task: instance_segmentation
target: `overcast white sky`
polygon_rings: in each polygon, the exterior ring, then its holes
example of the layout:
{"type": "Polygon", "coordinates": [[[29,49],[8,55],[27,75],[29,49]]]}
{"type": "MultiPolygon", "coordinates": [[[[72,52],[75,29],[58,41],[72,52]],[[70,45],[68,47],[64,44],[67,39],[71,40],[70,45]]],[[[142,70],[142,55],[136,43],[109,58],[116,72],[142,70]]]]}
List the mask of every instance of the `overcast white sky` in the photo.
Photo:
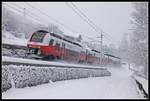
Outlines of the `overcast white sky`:
{"type": "MultiPolygon", "coordinates": [[[[72,2],[86,15],[100,28],[105,32],[109,34],[110,35],[108,35],[104,33],[104,44],[108,44],[112,43],[118,46],[120,44],[122,37],[122,36],[124,33],[128,33],[131,26],[130,23],[131,17],[131,13],[133,10],[132,4],[129,2],[72,2]]],[[[67,6],[65,2],[27,2],[30,4],[44,12],[48,15],[54,18],[65,25],[71,28],[74,32],[69,31],[68,29],[57,23],[52,19],[49,18],[44,15],[43,15],[36,10],[30,7],[26,4],[23,2],[17,3],[19,2],[8,3],[10,4],[15,4],[19,6],[24,7],[31,12],[32,12],[36,14],[40,16],[38,17],[40,22],[45,23],[51,22],[57,25],[63,30],[65,31],[65,34],[73,36],[77,36],[79,32],[83,37],[86,36],[96,39],[97,35],[98,36],[100,35],[96,32],[85,22],[70,8],[67,6]]]]}

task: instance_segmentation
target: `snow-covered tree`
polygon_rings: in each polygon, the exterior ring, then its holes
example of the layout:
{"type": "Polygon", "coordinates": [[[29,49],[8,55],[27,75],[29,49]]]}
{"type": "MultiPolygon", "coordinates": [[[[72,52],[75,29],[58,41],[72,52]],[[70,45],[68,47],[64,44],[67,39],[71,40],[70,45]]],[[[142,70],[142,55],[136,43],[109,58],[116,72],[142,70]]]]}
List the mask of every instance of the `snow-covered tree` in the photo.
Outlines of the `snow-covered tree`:
{"type": "Polygon", "coordinates": [[[112,55],[118,56],[118,51],[115,45],[114,44],[110,44],[108,47],[108,51],[109,49],[108,53],[112,55]]]}
{"type": "Polygon", "coordinates": [[[130,54],[131,60],[129,60],[137,66],[137,67],[139,66],[143,66],[142,71],[143,69],[143,73],[147,75],[148,73],[148,64],[147,66],[148,62],[147,63],[148,59],[148,3],[146,2],[138,2],[133,4],[135,9],[135,10],[132,14],[133,19],[132,20],[133,27],[133,31],[130,37],[130,54]]]}
{"type": "Polygon", "coordinates": [[[128,44],[127,34],[124,34],[121,41],[119,48],[119,54],[123,62],[124,61],[129,62],[129,56],[130,58],[129,53],[129,42],[128,44]]]}

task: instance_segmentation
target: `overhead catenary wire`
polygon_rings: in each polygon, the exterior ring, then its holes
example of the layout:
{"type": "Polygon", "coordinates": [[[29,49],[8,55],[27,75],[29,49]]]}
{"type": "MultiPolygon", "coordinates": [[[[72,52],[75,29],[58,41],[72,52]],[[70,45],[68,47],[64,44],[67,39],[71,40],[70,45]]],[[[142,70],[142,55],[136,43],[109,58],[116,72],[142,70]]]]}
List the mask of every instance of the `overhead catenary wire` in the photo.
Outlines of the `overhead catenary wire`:
{"type": "Polygon", "coordinates": [[[84,17],[79,14],[81,13],[79,13],[71,6],[66,2],[66,5],[72,9],[79,17],[91,27],[97,32],[97,29],[92,25],[90,25],[92,24],[88,22],[84,17]]]}
{"type": "MultiPolygon", "coordinates": [[[[23,10],[20,9],[24,9],[24,7],[18,6],[19,5],[13,4],[14,6],[12,6],[12,4],[11,5],[10,4],[7,4],[5,3],[5,5],[7,5],[10,8],[22,14],[24,13],[23,10]],[[15,7],[18,7],[18,8],[15,7]],[[14,6],[16,6],[14,7],[14,6]],[[19,8],[19,9],[18,8],[19,8]]],[[[35,18],[37,17],[37,15],[29,11],[29,10],[26,9],[28,13],[26,13],[28,17],[28,16],[34,20],[36,20],[36,22],[40,24],[43,25],[43,23],[40,22],[40,19],[35,18]],[[31,14],[28,14],[30,12],[31,14]],[[33,16],[36,16],[36,17],[33,16]]],[[[34,9],[36,9],[35,7],[34,9]]],[[[39,16],[38,16],[39,17],[39,16]]],[[[64,24],[63,24],[64,25],[64,24]]],[[[71,30],[72,31],[72,30],[71,30]]],[[[77,32],[77,31],[76,32],[77,32]]]]}
{"type": "MultiPolygon", "coordinates": [[[[101,41],[100,41],[100,45],[101,45],[100,47],[101,47],[100,51],[102,52],[102,39],[103,37],[102,37],[103,35],[102,35],[102,30],[101,33],[99,32],[99,30],[97,30],[97,28],[95,28],[95,24],[93,24],[93,22],[91,20],[89,20],[89,18],[83,13],[73,3],[72,4],[75,8],[74,8],[67,3],[66,3],[68,7],[69,6],[81,19],[84,20],[87,24],[90,25],[98,34],[100,33],[101,34],[101,41]],[[77,9],[80,13],[79,13],[76,10],[77,9]],[[80,14],[82,14],[82,16],[80,14]],[[87,18],[85,19],[85,17],[87,18]],[[92,22],[92,25],[91,22],[92,22]],[[83,16],[85,16],[83,17],[83,16]],[[90,23],[89,23],[90,22],[90,23]]],[[[101,56],[102,59],[102,54],[99,55],[101,56]]],[[[99,58],[99,60],[101,62],[101,59],[99,58]]]]}
{"type": "MultiPolygon", "coordinates": [[[[32,15],[35,15],[37,17],[37,15],[29,11],[28,9],[28,12],[30,12],[31,14],[27,14],[28,16],[37,21],[36,22],[38,22],[38,23],[43,25],[40,21],[40,20],[32,16],[32,15]]],[[[43,12],[43,13],[42,13],[42,11],[36,8],[37,8],[29,4],[28,6],[30,5],[30,8],[32,6],[32,8],[36,9],[37,11],[40,11],[40,13],[44,14],[46,16],[50,18],[50,16],[43,12]]],[[[71,30],[73,32],[72,29],[69,29],[68,27],[66,27],[67,26],[59,22],[59,21],[56,21],[56,19],[55,20],[57,23],[61,24],[62,26],[65,26],[67,29],[71,30]]],[[[20,9],[17,9],[18,8],[12,7],[9,5],[9,7],[15,9],[17,11],[21,13],[23,13],[22,11],[20,11],[20,9]]],[[[51,17],[51,19],[53,19],[54,20],[54,19],[51,17]]],[[[20,6],[17,6],[21,8],[20,6]]],[[[97,31],[95,27],[95,30],[97,31]]],[[[28,4],[28,3],[25,3],[28,4]]],[[[8,4],[7,5],[8,5],[8,4]]],[[[22,8],[23,8],[23,7],[22,8]]],[[[74,31],[75,32],[75,31],[74,31]]],[[[77,32],[77,31],[76,32],[77,32]]]]}
{"type": "Polygon", "coordinates": [[[75,4],[71,2],[71,3],[83,16],[87,18],[87,20],[93,24],[96,28],[101,30],[101,32],[107,34],[110,38],[111,36],[107,33],[105,32],[95,24],[92,20],[88,18],[88,16],[83,13],[75,4]]]}
{"type": "MultiPolygon", "coordinates": [[[[40,16],[34,13],[27,9],[26,10],[27,12],[30,16],[32,15],[37,17],[41,17],[40,16]],[[29,14],[29,13],[30,13],[31,14],[29,14]]],[[[11,5],[13,5],[21,9],[24,9],[24,7],[22,7],[14,3],[11,3],[11,5]]],[[[39,20],[40,20],[40,19],[39,18],[39,20]]]]}
{"type": "MultiPolygon", "coordinates": [[[[35,18],[39,23],[40,19],[37,19],[34,17],[30,15],[33,15],[37,17],[41,17],[39,16],[38,15],[33,13],[28,10],[27,12],[29,13],[29,12],[31,13],[27,15],[33,18],[31,19],[35,18]]],[[[24,13],[14,7],[11,6],[11,8],[12,8],[20,12],[20,13],[24,13]]],[[[19,8],[24,9],[24,7],[20,7],[20,6],[13,4],[19,8]]],[[[36,9],[35,6],[34,9],[36,9]]],[[[43,15],[42,13],[41,15],[43,15]]],[[[9,6],[10,6],[10,5],[9,4],[9,6]]],[[[28,4],[28,6],[29,6],[29,5],[28,4]]],[[[32,7],[33,9],[33,6],[32,7]]],[[[38,9],[38,11],[39,11],[39,10],[38,9]]],[[[41,13],[41,12],[40,11],[40,13],[41,13]]],[[[45,13],[44,12],[44,14],[45,14],[45,13]]],[[[51,23],[51,22],[50,21],[50,23],[51,23]]],[[[40,24],[41,24],[41,23],[40,22],[40,24]]],[[[45,27],[46,27],[46,26],[45,25],[45,27]]],[[[71,29],[70,28],[70,30],[71,30],[71,29]]]]}
{"type": "MultiPolygon", "coordinates": [[[[34,13],[27,9],[26,8],[26,12],[29,14],[27,15],[34,16],[37,18],[37,17],[40,18],[42,16],[38,16],[40,15],[34,13]]],[[[24,9],[24,7],[22,7],[16,4],[12,3],[11,4],[16,6],[17,7],[21,9],[24,9]]],[[[40,19],[39,20],[41,23],[40,19]]],[[[45,27],[47,27],[46,25],[45,27]]]]}
{"type": "MultiPolygon", "coordinates": [[[[24,14],[22,13],[25,13],[20,10],[10,5],[6,4],[4,5],[6,5],[12,9],[13,9],[18,12],[24,14]]],[[[38,21],[40,20],[32,16],[27,14],[28,16],[34,20],[37,20],[35,21],[41,25],[45,25],[42,23],[38,21]]]]}
{"type": "MultiPolygon", "coordinates": [[[[75,4],[71,2],[71,3],[74,7],[74,8],[70,6],[73,9],[75,8],[76,10],[73,11],[77,12],[77,13],[79,16],[84,19],[84,17],[87,18],[85,19],[88,24],[93,25],[91,26],[92,28],[97,29],[95,31],[99,33],[102,33],[102,28],[101,31],[99,32],[99,30],[98,30],[99,28],[97,27],[97,25],[91,20],[75,4]],[[79,14],[78,12],[80,12],[79,14]],[[79,11],[77,12],[77,11],[79,11]],[[80,14],[82,14],[80,15],[80,14]],[[76,10],[77,10],[77,11],[76,10]],[[82,15],[82,16],[81,16],[82,15]],[[83,16],[84,16],[84,17],[83,16]]],[[[69,4],[68,4],[69,5],[69,4]]]]}
{"type": "MultiPolygon", "coordinates": [[[[35,7],[28,3],[26,3],[27,5],[35,9],[46,16],[54,20],[61,25],[64,26],[72,31],[73,33],[72,29],[68,28],[69,27],[66,27],[67,26],[63,24],[57,20],[43,12],[35,7]]],[[[97,31],[96,28],[95,30],[97,31]]],[[[76,32],[78,31],[73,31],[76,32]]]]}
{"type": "MultiPolygon", "coordinates": [[[[105,32],[100,28],[91,20],[88,18],[88,16],[83,13],[75,4],[71,2],[71,3],[75,8],[77,10],[81,13],[79,14],[80,13],[77,13],[81,16],[80,14],[82,14],[87,20],[87,21],[91,23],[93,27],[94,26],[95,27],[94,30],[95,28],[98,32],[99,33],[99,30],[98,29],[102,30],[100,31],[101,33],[100,34],[102,35],[100,36],[105,36],[106,39],[106,33],[109,38],[110,36],[110,39],[107,39],[110,41],[112,40],[109,40],[112,39],[110,35],[105,32]],[[105,33],[105,35],[103,34],[102,33],[105,33]]],[[[66,3],[68,6],[70,5],[66,3]]],[[[69,6],[72,8],[74,7],[69,6]]],[[[74,11],[75,11],[75,10],[74,9],[74,11]]],[[[76,10],[76,12],[77,12],[77,11],[76,10]]]]}
{"type": "MultiPolygon", "coordinates": [[[[92,25],[93,23],[93,27],[94,26],[98,29],[99,29],[95,23],[87,17],[88,16],[84,14],[75,4],[71,2],[71,3],[80,13],[81,14],[88,19],[86,20],[89,21],[92,25]]],[[[102,29],[101,30],[102,32],[102,29]]]]}
{"type": "MultiPolygon", "coordinates": [[[[61,25],[66,28],[70,31],[73,32],[78,32],[74,30],[73,30],[60,22],[55,19],[51,17],[51,19],[55,20],[55,22],[59,23],[61,25]]],[[[18,9],[7,4],[9,6],[11,6],[9,7],[21,13],[23,13],[23,12],[19,10],[21,9],[18,9]]],[[[33,13],[28,10],[28,12],[32,13],[27,15],[29,16],[33,19],[34,18],[34,17],[30,15],[35,15],[37,17],[37,15],[33,13]]],[[[32,8],[37,10],[38,11],[40,10],[35,7],[29,4],[28,5],[27,3],[25,4],[29,6],[30,5],[30,7],[32,6],[32,8]]],[[[48,15],[46,16],[50,18],[50,16],[45,13],[41,11],[39,12],[43,14],[40,15],[43,15],[44,14],[45,16],[48,15]]],[[[14,6],[18,6],[16,7],[23,9],[25,8],[17,5],[14,6]]],[[[39,23],[40,19],[37,19],[35,18],[34,20],[37,20],[39,23]]],[[[39,17],[39,16],[38,15],[38,17],[39,17]]],[[[40,22],[40,24],[41,24],[41,23],[40,22]]]]}
{"type": "MultiPolygon", "coordinates": [[[[19,12],[20,13],[25,13],[21,11],[16,8],[11,6],[7,4],[6,3],[7,6],[19,12]]],[[[28,15],[29,17],[37,21],[37,23],[44,25],[40,22],[38,21],[40,20],[30,15],[28,15]]]]}
{"type": "MultiPolygon", "coordinates": [[[[75,31],[67,26],[63,24],[54,18],[41,11],[41,10],[35,7],[28,3],[25,3],[26,5],[36,10],[40,13],[42,14],[40,15],[44,15],[58,23],[60,25],[68,29],[73,32],[78,32],[76,31],[75,31]]],[[[36,16],[37,17],[41,17],[39,15],[35,14],[32,12],[28,10],[28,12],[32,15],[36,16]]],[[[22,9],[24,8],[15,4],[12,5],[14,5],[22,9]]],[[[50,23],[52,23],[51,21],[50,23]]]]}
{"type": "Polygon", "coordinates": [[[27,5],[36,10],[42,14],[53,20],[60,25],[66,28],[67,29],[71,30],[73,32],[77,32],[75,31],[69,27],[65,25],[59,21],[49,15],[37,8],[28,3],[26,3],[27,5]]]}

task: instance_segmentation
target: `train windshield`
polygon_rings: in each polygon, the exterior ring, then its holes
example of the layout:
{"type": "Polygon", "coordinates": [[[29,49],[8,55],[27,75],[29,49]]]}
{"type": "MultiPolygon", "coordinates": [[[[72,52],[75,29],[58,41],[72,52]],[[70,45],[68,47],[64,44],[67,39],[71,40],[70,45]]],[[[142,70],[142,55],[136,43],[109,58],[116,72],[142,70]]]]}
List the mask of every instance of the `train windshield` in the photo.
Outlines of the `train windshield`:
{"type": "Polygon", "coordinates": [[[33,42],[42,42],[44,37],[46,34],[47,33],[41,32],[35,32],[32,37],[31,40],[33,42]]]}

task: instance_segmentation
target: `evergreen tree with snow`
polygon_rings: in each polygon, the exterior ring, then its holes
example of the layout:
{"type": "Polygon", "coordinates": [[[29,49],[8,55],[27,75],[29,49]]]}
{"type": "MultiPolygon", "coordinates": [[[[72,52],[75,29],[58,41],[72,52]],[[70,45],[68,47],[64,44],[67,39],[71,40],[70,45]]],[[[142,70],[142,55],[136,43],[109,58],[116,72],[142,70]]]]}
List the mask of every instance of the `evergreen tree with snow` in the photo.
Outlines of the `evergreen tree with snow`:
{"type": "Polygon", "coordinates": [[[119,48],[119,54],[123,62],[124,61],[125,61],[129,63],[129,56],[130,58],[129,53],[129,44],[127,38],[127,34],[124,34],[121,41],[119,48]]]}

